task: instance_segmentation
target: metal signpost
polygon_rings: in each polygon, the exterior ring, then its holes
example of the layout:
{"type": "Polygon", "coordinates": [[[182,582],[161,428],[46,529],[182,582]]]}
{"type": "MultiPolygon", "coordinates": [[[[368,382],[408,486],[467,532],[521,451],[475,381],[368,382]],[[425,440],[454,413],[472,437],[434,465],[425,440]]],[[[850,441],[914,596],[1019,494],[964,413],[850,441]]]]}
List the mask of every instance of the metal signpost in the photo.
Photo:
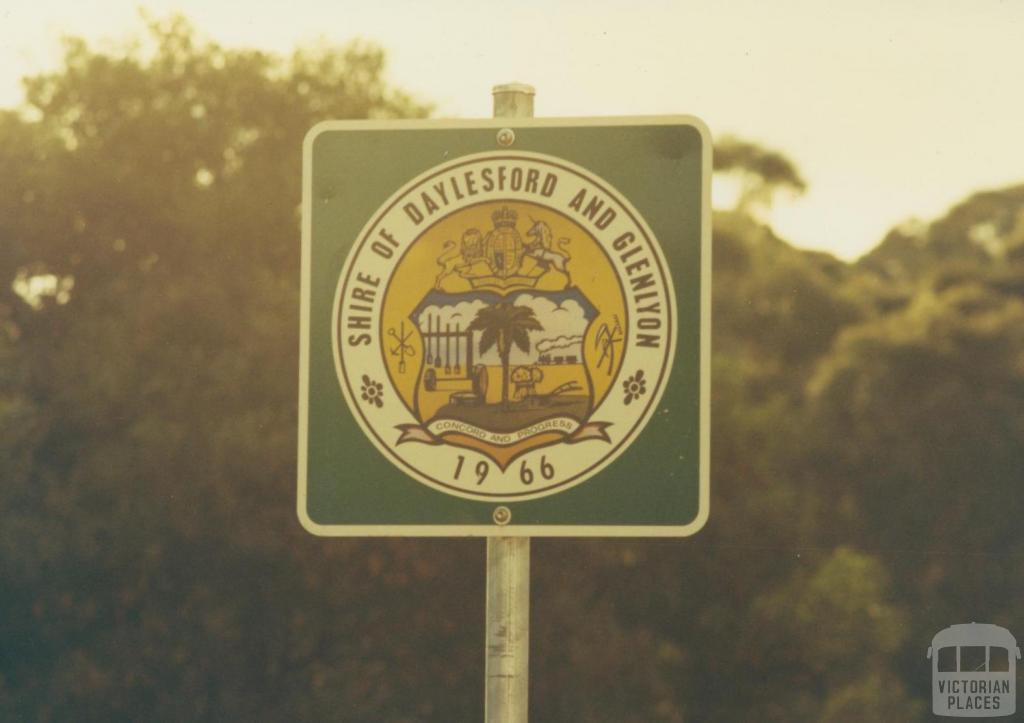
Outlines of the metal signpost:
{"type": "MultiPolygon", "coordinates": [[[[526,723],[528,706],[530,567],[530,537],[487,536],[485,662],[485,722],[490,723],[526,723]]],[[[518,83],[494,87],[494,118],[532,118],[534,89],[518,83]]],[[[513,134],[512,129],[503,129],[513,134]]]]}
{"type": "Polygon", "coordinates": [[[686,116],[563,119],[533,119],[533,88],[512,83],[494,88],[494,119],[466,121],[345,121],[321,123],[307,135],[304,152],[298,495],[298,518],[312,534],[336,536],[487,536],[486,720],[508,722],[527,720],[530,536],[689,536],[708,519],[710,261],[709,207],[710,141],[701,122],[686,116]]]}

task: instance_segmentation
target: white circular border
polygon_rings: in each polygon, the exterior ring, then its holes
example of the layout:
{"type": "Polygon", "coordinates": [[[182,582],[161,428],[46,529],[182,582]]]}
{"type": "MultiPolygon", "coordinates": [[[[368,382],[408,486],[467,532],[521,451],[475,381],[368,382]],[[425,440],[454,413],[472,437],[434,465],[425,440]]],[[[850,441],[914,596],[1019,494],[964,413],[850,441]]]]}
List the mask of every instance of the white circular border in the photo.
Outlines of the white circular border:
{"type": "MultiPolygon", "coordinates": [[[[655,236],[644,219],[624,195],[609,183],[577,165],[557,157],[526,151],[492,151],[463,156],[425,171],[404,185],[384,202],[360,231],[339,273],[331,315],[331,341],[336,374],[345,400],[361,429],[378,450],[399,469],[431,488],[451,496],[490,503],[525,501],[545,497],[571,489],[598,474],[634,443],[649,422],[662,397],[672,371],[677,343],[677,307],[670,269],[655,236]],[[662,372],[654,385],[648,385],[649,401],[627,430],[598,461],[545,488],[530,487],[534,491],[486,493],[469,491],[426,475],[406,457],[416,457],[421,450],[436,451],[438,446],[409,443],[410,453],[404,457],[380,439],[375,427],[367,421],[351,386],[358,388],[360,380],[350,381],[341,352],[339,320],[345,283],[369,236],[396,207],[399,199],[413,192],[431,178],[440,177],[456,168],[477,163],[517,160],[545,165],[574,174],[591,188],[599,189],[624,211],[643,238],[639,240],[651,252],[668,307],[665,330],[668,340],[668,350],[659,354],[662,372]]],[[[488,202],[523,202],[543,206],[537,195],[505,189],[471,202],[449,204],[412,240],[444,218],[472,205],[488,202]]],[[[627,360],[636,356],[629,353],[628,343],[635,331],[630,320],[625,331],[623,348],[627,352],[603,401],[589,416],[594,422],[623,419],[624,409],[606,419],[596,418],[603,409],[626,406],[622,402],[614,403],[627,360]]],[[[466,457],[468,474],[476,462],[470,455],[486,460],[499,474],[513,476],[521,458],[538,452],[550,454],[557,448],[571,446],[559,441],[551,446],[542,447],[522,453],[502,472],[492,460],[482,453],[454,445],[444,445],[466,457]]],[[[598,240],[596,232],[588,230],[608,258],[622,285],[628,313],[632,302],[628,279],[613,259],[613,252],[598,240]]],[[[382,347],[380,320],[388,284],[383,282],[373,317],[377,342],[369,348],[380,358],[382,347]]],[[[404,423],[419,424],[402,401],[385,369],[386,388],[408,417],[404,423]]],[[[390,279],[408,248],[400,250],[386,279],[390,279]]],[[[566,212],[547,206],[586,228],[584,219],[574,219],[566,212]]]]}

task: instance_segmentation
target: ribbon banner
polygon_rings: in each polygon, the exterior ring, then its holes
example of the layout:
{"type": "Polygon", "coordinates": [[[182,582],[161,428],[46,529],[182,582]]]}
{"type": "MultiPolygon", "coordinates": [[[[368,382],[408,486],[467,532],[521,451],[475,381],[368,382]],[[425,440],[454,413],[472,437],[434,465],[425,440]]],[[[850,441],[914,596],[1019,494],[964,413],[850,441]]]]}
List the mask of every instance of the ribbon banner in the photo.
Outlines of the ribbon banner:
{"type": "Polygon", "coordinates": [[[565,443],[572,444],[588,440],[611,441],[606,430],[612,424],[607,422],[589,422],[582,424],[575,420],[567,417],[558,417],[541,422],[507,433],[489,431],[459,420],[436,420],[427,425],[404,424],[395,426],[402,433],[396,443],[416,442],[434,445],[444,444],[443,435],[454,433],[477,439],[492,445],[509,446],[539,434],[552,432],[563,434],[565,443]]]}

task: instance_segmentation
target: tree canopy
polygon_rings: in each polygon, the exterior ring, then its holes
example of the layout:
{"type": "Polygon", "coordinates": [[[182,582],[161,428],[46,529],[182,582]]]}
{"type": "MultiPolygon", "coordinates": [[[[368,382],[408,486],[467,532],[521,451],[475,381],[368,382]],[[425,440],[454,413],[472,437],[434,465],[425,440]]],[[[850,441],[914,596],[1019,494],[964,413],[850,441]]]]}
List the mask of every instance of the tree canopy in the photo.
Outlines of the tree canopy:
{"type": "Polygon", "coordinates": [[[716,143],[713,163],[715,172],[721,175],[734,177],[740,183],[736,203],[737,210],[748,212],[757,207],[771,205],[776,192],[785,190],[799,195],[806,190],[806,183],[795,165],[783,154],[755,143],[732,136],[725,135],[716,143]]]}

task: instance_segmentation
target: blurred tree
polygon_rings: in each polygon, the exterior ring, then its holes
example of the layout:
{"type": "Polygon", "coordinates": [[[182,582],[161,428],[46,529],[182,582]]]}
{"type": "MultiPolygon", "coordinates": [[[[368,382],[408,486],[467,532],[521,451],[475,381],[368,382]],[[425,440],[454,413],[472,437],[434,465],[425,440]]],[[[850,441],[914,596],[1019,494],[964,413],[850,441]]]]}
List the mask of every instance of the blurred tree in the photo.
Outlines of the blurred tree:
{"type": "Polygon", "coordinates": [[[829,470],[826,484],[833,487],[836,498],[857,509],[844,533],[850,538],[886,551],[887,562],[900,584],[897,592],[910,608],[921,612],[913,627],[918,648],[905,654],[919,657],[921,642],[946,625],[974,620],[1012,624],[1024,611],[1013,583],[1024,555],[1019,523],[1024,506],[1018,474],[1024,463],[1024,370],[1020,362],[1024,349],[1024,272],[988,272],[957,267],[924,282],[908,307],[876,323],[853,327],[842,335],[833,354],[822,365],[810,386],[813,396],[811,466],[829,470]]]}
{"type": "Polygon", "coordinates": [[[880,561],[842,546],[829,554],[812,553],[810,561],[796,570],[784,585],[757,600],[749,616],[745,645],[755,651],[771,651],[771,664],[762,669],[758,687],[759,707],[767,720],[913,720],[925,707],[907,698],[900,685],[892,658],[906,637],[905,617],[888,602],[888,580],[880,561]],[[871,715],[884,712],[880,718],[871,715]]]}
{"type": "Polygon", "coordinates": [[[715,215],[715,283],[713,287],[716,349],[728,354],[731,362],[748,365],[750,381],[761,384],[762,399],[770,390],[793,397],[800,394],[800,388],[821,355],[829,349],[835,336],[847,325],[864,318],[868,312],[867,304],[846,290],[853,276],[847,266],[828,254],[796,250],[777,237],[772,230],[744,213],[720,212],[715,215]]]}
{"type": "Polygon", "coordinates": [[[833,462],[833,478],[837,484],[856,483],[865,513],[862,536],[897,547],[927,539],[931,546],[952,550],[984,550],[1022,543],[1013,522],[1022,502],[1014,474],[1024,461],[1018,434],[1024,430],[1024,372],[1019,363],[1024,344],[1024,302],[1018,291],[1024,275],[974,273],[953,282],[943,273],[924,285],[907,308],[876,322],[852,327],[842,334],[833,353],[822,363],[810,387],[813,396],[815,426],[821,431],[823,451],[833,462]],[[992,508],[993,497],[1005,503],[992,508]]]}
{"type": "Polygon", "coordinates": [[[955,205],[944,217],[928,225],[918,221],[903,224],[890,232],[878,246],[858,261],[858,268],[873,272],[893,281],[916,280],[929,276],[938,267],[954,263],[996,267],[1024,257],[1024,184],[980,192],[955,205]]]}
{"type": "Polygon", "coordinates": [[[752,142],[726,135],[716,142],[714,156],[714,170],[716,174],[734,179],[738,183],[735,211],[749,213],[771,205],[777,192],[784,191],[800,194],[806,190],[806,184],[795,165],[785,155],[752,142]]]}
{"type": "Polygon", "coordinates": [[[866,323],[852,325],[839,336],[833,350],[821,363],[808,387],[811,398],[806,466],[816,469],[839,503],[853,510],[838,534],[881,552],[897,583],[894,592],[915,615],[910,622],[910,644],[900,652],[907,684],[926,695],[929,671],[919,664],[922,647],[934,632],[956,622],[984,621],[1011,626],[1024,615],[1024,606],[1013,582],[1024,566],[1024,542],[1018,529],[1024,501],[1017,478],[1024,461],[1024,366],[1024,258],[1018,255],[1024,227],[1024,185],[972,195],[934,223],[891,233],[881,245],[858,264],[859,277],[898,288],[905,301],[866,323]]]}
{"type": "Polygon", "coordinates": [[[294,515],[294,444],[301,141],[307,129],[325,118],[422,116],[429,108],[385,86],[382,51],[368,44],[300,51],[287,59],[202,41],[183,19],[150,22],[147,42],[116,52],[97,52],[76,39],[68,41],[62,70],[27,80],[24,112],[0,114],[0,160],[6,191],[0,195],[0,479],[0,652],[0,717],[11,720],[190,720],[323,719],[340,711],[350,720],[459,720],[477,717],[481,697],[462,692],[478,681],[482,557],[473,546],[315,541],[300,529],[294,515]],[[394,616],[416,622],[394,638],[394,616]],[[419,660],[425,647],[438,655],[434,664],[419,660]]]}

